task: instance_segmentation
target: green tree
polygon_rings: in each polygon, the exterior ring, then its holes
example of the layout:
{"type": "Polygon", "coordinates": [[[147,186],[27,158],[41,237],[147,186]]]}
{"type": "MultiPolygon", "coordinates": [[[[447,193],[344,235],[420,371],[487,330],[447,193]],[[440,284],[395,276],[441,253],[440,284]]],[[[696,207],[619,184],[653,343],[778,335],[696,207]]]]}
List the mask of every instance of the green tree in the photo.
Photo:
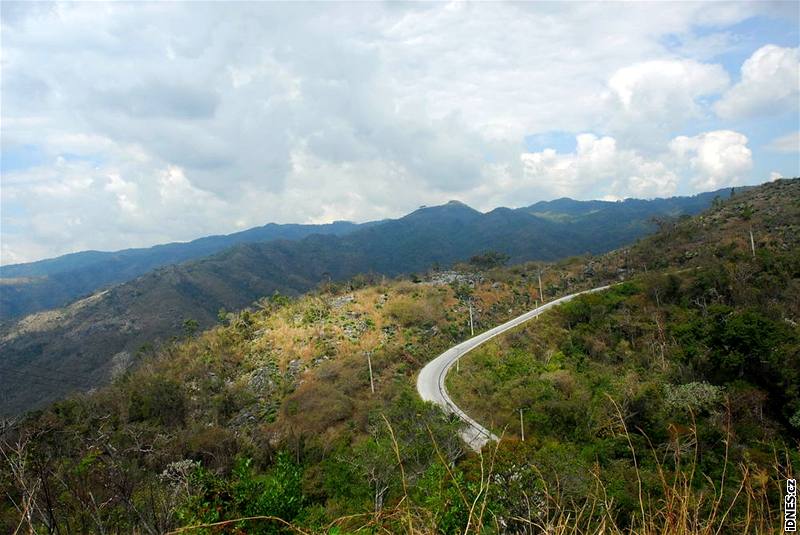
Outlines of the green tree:
{"type": "Polygon", "coordinates": [[[504,253],[493,251],[489,251],[478,255],[472,256],[469,261],[470,264],[480,269],[490,269],[502,266],[506,264],[510,260],[510,256],[504,253]]]}

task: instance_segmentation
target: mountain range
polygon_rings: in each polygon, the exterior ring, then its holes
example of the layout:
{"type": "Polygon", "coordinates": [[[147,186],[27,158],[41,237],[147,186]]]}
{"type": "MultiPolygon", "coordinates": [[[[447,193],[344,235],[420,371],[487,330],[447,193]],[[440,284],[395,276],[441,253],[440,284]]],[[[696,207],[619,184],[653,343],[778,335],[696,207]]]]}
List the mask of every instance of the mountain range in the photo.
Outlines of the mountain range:
{"type": "Polygon", "coordinates": [[[220,309],[238,310],[276,292],[293,296],[311,289],[323,281],[341,281],[366,272],[391,276],[428,270],[433,266],[447,266],[489,250],[507,254],[511,261],[550,260],[588,253],[599,254],[632,242],[655,229],[654,219],[699,213],[727,189],[689,197],[611,202],[560,199],[516,209],[498,208],[484,214],[456,201],[433,207],[423,207],[399,219],[359,224],[342,222],[319,226],[270,225],[228,236],[217,236],[184,243],[110,253],[87,252],[1,269],[4,323],[0,329],[0,412],[11,415],[59,398],[71,391],[93,388],[131,366],[140,350],[185,334],[187,326],[205,328],[217,323],[220,309]],[[66,301],[68,305],[14,319],[22,311],[52,308],[52,303],[66,301]]]}
{"type": "MultiPolygon", "coordinates": [[[[107,386],[71,396],[19,418],[2,420],[0,456],[8,467],[0,476],[0,532],[12,533],[27,521],[30,531],[70,533],[169,533],[207,528],[227,533],[420,533],[530,533],[530,526],[546,525],[561,533],[780,533],[783,519],[781,488],[800,465],[800,179],[780,179],[719,201],[697,216],[662,221],[657,232],[606,254],[478,269],[477,259],[448,271],[326,285],[299,297],[259,300],[259,306],[229,314],[216,326],[155,350],[107,386]],[[547,301],[601,286],[607,288],[563,303],[466,353],[443,379],[454,404],[501,439],[476,454],[463,443],[461,422],[418,397],[419,371],[430,359],[547,301]]],[[[285,253],[329,242],[364,255],[352,238],[371,230],[342,236],[236,247],[236,253],[164,269],[160,278],[189,277],[279,245],[285,253]]],[[[453,204],[414,213],[388,236],[415,244],[411,223],[447,223],[473,234],[488,214],[477,214],[462,205],[453,204]]],[[[79,377],[79,370],[62,367],[57,380],[65,385],[79,377]]],[[[31,377],[55,384],[39,370],[27,369],[29,389],[35,389],[31,377]]],[[[565,207],[547,217],[565,221],[577,216],[565,207]]],[[[102,302],[111,290],[82,305],[87,310],[102,302]]],[[[258,261],[237,270],[263,273],[258,261]]]]}
{"type": "Polygon", "coordinates": [[[269,241],[280,239],[297,240],[312,234],[344,234],[360,226],[349,222],[340,221],[324,225],[270,224],[227,235],[210,236],[184,243],[170,243],[147,248],[128,249],[114,252],[84,251],[29,263],[0,266],[0,280],[3,290],[0,294],[0,320],[6,320],[39,311],[63,306],[102,287],[125,282],[161,266],[178,263],[207,256],[238,244],[269,241]]]}

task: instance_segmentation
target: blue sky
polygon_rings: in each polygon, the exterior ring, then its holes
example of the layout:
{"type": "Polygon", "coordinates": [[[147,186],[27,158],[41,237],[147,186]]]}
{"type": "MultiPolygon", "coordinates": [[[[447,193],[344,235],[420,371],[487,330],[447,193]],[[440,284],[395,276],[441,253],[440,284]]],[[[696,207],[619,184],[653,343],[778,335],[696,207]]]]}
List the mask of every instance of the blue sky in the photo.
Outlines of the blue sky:
{"type": "Polygon", "coordinates": [[[583,199],[668,196],[799,175],[800,6],[797,2],[483,3],[227,3],[3,3],[2,123],[0,210],[0,263],[18,263],[86,249],[112,250],[229,232],[269,222],[325,222],[339,219],[364,220],[399,216],[417,207],[458,199],[482,210],[565,196],[583,199]]]}

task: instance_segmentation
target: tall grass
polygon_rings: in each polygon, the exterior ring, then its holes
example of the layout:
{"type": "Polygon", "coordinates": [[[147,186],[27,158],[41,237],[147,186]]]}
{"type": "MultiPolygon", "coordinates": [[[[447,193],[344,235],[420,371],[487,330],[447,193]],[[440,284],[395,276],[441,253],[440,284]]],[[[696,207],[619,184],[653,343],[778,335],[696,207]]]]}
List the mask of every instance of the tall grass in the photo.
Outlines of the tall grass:
{"type": "MultiPolygon", "coordinates": [[[[468,491],[455,475],[455,469],[442,453],[431,432],[432,453],[446,469],[447,477],[456,488],[461,504],[468,512],[466,524],[461,532],[465,535],[502,533],[564,535],[714,535],[729,534],[756,535],[780,533],[782,485],[787,478],[794,477],[788,452],[782,460],[776,450],[770,472],[755,470],[744,463],[735,464],[730,461],[728,447],[730,433],[726,440],[723,474],[715,480],[699,472],[696,427],[692,427],[687,443],[694,448],[689,465],[683,465],[680,443],[671,455],[660,455],[652,444],[644,451],[637,451],[618,406],[612,401],[617,409],[621,430],[628,442],[638,489],[638,513],[623,520],[603,481],[601,468],[597,463],[590,472],[595,484],[581,501],[565,498],[557,484],[553,489],[546,484],[536,501],[526,495],[528,513],[526,517],[499,518],[491,510],[491,497],[505,492],[493,480],[495,461],[503,441],[486,446],[486,453],[479,453],[480,478],[477,490],[468,491]],[[661,491],[655,498],[644,491],[639,461],[646,455],[652,456],[661,491]]],[[[393,505],[377,512],[351,515],[339,518],[322,528],[321,532],[342,535],[350,533],[378,533],[416,535],[430,535],[438,533],[433,511],[412,503],[405,471],[391,424],[384,418],[397,454],[398,469],[402,479],[402,495],[393,505]]],[[[206,528],[225,528],[243,520],[260,520],[279,523],[292,532],[306,534],[308,530],[271,517],[257,517],[248,519],[235,519],[214,524],[185,527],[170,533],[187,533],[206,528]]],[[[535,468],[544,484],[546,478],[535,468]]]]}

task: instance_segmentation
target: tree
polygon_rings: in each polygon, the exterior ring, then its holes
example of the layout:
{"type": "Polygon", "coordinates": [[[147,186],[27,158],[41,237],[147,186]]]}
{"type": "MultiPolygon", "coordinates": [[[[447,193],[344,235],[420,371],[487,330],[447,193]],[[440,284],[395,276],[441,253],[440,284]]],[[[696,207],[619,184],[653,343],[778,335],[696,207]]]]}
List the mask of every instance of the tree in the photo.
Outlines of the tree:
{"type": "Polygon", "coordinates": [[[469,261],[470,264],[481,269],[490,269],[502,266],[506,264],[510,260],[510,256],[504,253],[493,251],[487,251],[487,252],[477,255],[472,256],[469,261]]]}

